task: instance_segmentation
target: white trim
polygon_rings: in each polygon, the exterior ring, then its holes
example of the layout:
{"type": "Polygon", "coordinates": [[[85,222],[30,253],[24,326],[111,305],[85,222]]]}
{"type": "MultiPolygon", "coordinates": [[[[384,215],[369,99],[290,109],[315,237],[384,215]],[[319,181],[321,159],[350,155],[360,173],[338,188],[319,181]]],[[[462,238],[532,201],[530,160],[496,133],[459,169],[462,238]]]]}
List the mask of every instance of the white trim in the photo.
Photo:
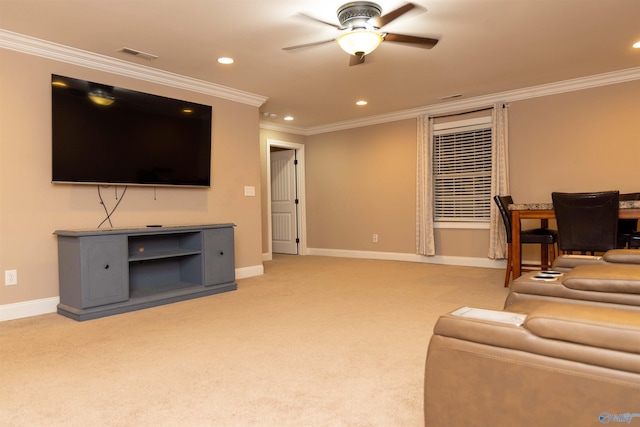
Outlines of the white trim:
{"type": "Polygon", "coordinates": [[[256,265],[247,267],[237,268],[235,270],[235,279],[242,279],[257,276],[264,275],[264,268],[262,264],[259,265],[256,265]]]}
{"type": "Polygon", "coordinates": [[[308,248],[308,255],[326,256],[350,258],[402,261],[459,266],[465,266],[500,269],[506,269],[506,260],[493,260],[485,258],[446,256],[425,256],[407,253],[361,251],[334,249],[308,248]]]}
{"type": "Polygon", "coordinates": [[[57,306],[59,303],[59,297],[50,297],[52,298],[39,299],[3,305],[0,305],[0,322],[5,321],[35,316],[44,314],[55,313],[57,310],[57,306]]]}
{"type": "MultiPolygon", "coordinates": [[[[59,297],[52,297],[43,299],[33,300],[4,305],[0,305],[0,322],[5,321],[12,320],[57,312],[57,306],[60,301],[59,297]]],[[[236,268],[235,271],[236,280],[256,276],[264,275],[264,269],[263,265],[255,265],[255,266],[236,268]]]]}
{"type": "Polygon", "coordinates": [[[262,105],[268,98],[263,96],[192,78],[145,66],[74,48],[0,29],[0,47],[41,57],[97,70],[125,76],[166,86],[187,90],[258,107],[262,105]]]}
{"type": "Polygon", "coordinates": [[[271,163],[270,159],[271,155],[270,150],[272,146],[275,147],[295,150],[298,163],[296,170],[296,174],[298,197],[298,236],[299,240],[298,249],[298,255],[307,255],[307,242],[306,237],[307,233],[306,222],[306,196],[305,191],[306,187],[305,180],[305,165],[306,161],[305,156],[305,148],[304,144],[293,143],[271,139],[266,139],[266,167],[267,189],[267,217],[268,251],[266,255],[272,257],[272,229],[271,206],[271,187],[270,183],[271,175],[271,163]]]}
{"type": "Polygon", "coordinates": [[[271,122],[261,121],[259,124],[260,129],[269,130],[280,132],[291,133],[297,135],[307,135],[307,132],[305,128],[283,124],[275,123],[271,122]]]}
{"type": "Polygon", "coordinates": [[[448,131],[452,129],[463,131],[470,130],[466,128],[473,128],[471,129],[479,128],[484,129],[490,127],[492,123],[492,116],[486,116],[477,118],[451,121],[443,123],[436,124],[435,123],[433,127],[434,133],[445,131],[448,131]]]}

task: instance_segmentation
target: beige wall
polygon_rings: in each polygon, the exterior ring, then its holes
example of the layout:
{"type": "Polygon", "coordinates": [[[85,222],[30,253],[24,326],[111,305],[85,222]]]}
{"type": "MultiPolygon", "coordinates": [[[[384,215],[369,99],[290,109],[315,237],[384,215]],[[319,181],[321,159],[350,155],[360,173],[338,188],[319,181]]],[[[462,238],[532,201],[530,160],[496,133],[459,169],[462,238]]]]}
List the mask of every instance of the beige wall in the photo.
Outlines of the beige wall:
{"type": "MultiPolygon", "coordinates": [[[[189,100],[213,106],[212,183],[211,189],[190,189],[130,187],[112,219],[115,227],[142,226],[153,223],[165,224],[235,223],[236,268],[261,266],[260,164],[258,111],[257,107],[151,83],[6,50],[0,50],[0,270],[18,269],[18,286],[0,286],[0,305],[58,296],[57,248],[53,230],[62,229],[95,228],[105,217],[95,186],[51,184],[51,124],[50,77],[52,73],[124,87],[155,94],[189,100]],[[257,191],[256,197],[243,197],[244,185],[254,185],[257,191]]],[[[115,202],[114,189],[103,189],[106,204],[111,207],[115,202]]]]}
{"type": "MultiPolygon", "coordinates": [[[[417,138],[416,118],[309,137],[306,144],[307,168],[307,220],[309,247],[325,249],[339,249],[414,254],[416,237],[416,192],[417,138]],[[371,237],[375,233],[379,235],[379,243],[373,243],[371,237]]],[[[470,257],[487,257],[488,233],[484,230],[457,230],[435,229],[435,241],[438,255],[470,257]]]]}
{"type": "Polygon", "coordinates": [[[545,201],[551,202],[551,191],[590,191],[618,189],[622,192],[640,191],[640,178],[638,164],[640,152],[640,80],[511,103],[509,121],[511,190],[515,200],[545,201]]]}
{"type": "MultiPolygon", "coordinates": [[[[308,246],[312,248],[389,252],[413,254],[415,245],[416,120],[410,119],[395,122],[305,137],[308,246]],[[372,233],[378,233],[381,241],[376,244],[371,241],[372,233]]],[[[591,191],[617,189],[623,192],[640,191],[640,180],[637,163],[640,147],[640,80],[514,102],[509,107],[509,128],[511,192],[515,200],[521,202],[550,202],[552,191],[591,191]]],[[[486,258],[488,251],[488,230],[435,229],[437,255],[486,258]]],[[[523,253],[526,260],[536,258],[539,254],[531,248],[523,253]]]]}
{"type": "Polygon", "coordinates": [[[416,145],[416,120],[410,119],[390,123],[359,128],[308,137],[305,145],[306,165],[307,217],[308,246],[314,248],[413,253],[415,237],[416,145]],[[379,235],[379,243],[373,243],[371,237],[375,233],[379,235]]]}

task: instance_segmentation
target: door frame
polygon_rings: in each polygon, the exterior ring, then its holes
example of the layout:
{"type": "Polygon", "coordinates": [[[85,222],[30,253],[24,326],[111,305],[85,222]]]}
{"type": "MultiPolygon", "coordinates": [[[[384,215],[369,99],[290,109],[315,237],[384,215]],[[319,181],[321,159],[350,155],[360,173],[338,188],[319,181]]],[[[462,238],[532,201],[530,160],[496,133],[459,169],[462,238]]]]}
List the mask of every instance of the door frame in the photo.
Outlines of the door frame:
{"type": "Polygon", "coordinates": [[[294,143],[270,139],[266,139],[266,159],[267,181],[267,202],[268,256],[270,260],[273,256],[272,245],[273,241],[272,234],[272,218],[271,195],[271,147],[295,150],[295,157],[297,161],[296,172],[297,193],[298,203],[296,211],[297,213],[298,235],[299,240],[298,251],[299,255],[308,255],[306,235],[306,216],[305,177],[305,153],[303,144],[294,143]]]}

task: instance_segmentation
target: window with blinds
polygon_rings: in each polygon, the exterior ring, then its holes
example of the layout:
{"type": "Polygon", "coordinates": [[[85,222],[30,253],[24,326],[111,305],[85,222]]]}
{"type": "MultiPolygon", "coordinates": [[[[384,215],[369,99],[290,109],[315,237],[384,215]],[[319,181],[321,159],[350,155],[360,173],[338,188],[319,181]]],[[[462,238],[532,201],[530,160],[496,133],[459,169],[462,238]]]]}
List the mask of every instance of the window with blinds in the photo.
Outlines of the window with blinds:
{"type": "Polygon", "coordinates": [[[434,211],[434,220],[442,222],[488,222],[490,215],[492,163],[492,133],[491,118],[487,118],[448,123],[434,127],[433,144],[434,211]]]}

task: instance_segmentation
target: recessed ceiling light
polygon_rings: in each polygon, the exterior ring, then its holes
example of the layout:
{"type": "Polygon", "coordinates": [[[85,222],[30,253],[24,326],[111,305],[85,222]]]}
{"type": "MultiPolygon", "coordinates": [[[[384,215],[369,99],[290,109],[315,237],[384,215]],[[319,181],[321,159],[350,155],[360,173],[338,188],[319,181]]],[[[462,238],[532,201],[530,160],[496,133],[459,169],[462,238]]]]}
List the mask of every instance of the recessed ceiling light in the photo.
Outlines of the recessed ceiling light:
{"type": "Polygon", "coordinates": [[[356,102],[356,105],[363,106],[368,104],[368,102],[364,100],[360,100],[356,102]]]}
{"type": "Polygon", "coordinates": [[[294,117],[292,116],[285,116],[284,119],[286,121],[290,121],[294,120],[294,117]]]}
{"type": "Polygon", "coordinates": [[[636,42],[631,46],[634,48],[640,49],[640,41],[638,41],[636,42]]]}
{"type": "Polygon", "coordinates": [[[232,58],[228,57],[221,57],[217,59],[217,61],[218,63],[227,65],[229,64],[233,64],[234,62],[234,60],[232,58]]]}

